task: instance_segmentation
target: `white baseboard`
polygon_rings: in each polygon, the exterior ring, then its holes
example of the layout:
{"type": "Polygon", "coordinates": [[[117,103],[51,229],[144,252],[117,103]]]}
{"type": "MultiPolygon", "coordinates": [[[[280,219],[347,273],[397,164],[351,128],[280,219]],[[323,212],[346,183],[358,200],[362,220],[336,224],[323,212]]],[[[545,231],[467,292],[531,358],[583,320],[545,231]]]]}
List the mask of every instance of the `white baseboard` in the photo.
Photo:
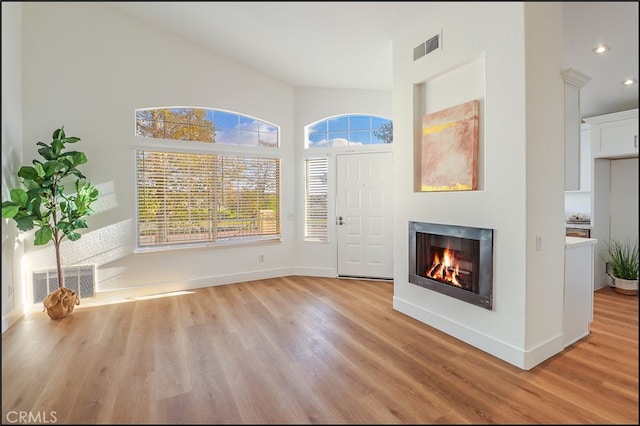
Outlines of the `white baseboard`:
{"type": "Polygon", "coordinates": [[[292,269],[294,270],[294,275],[307,276],[329,278],[337,278],[337,273],[335,268],[328,268],[306,267],[296,267],[292,269]]]}
{"type": "Polygon", "coordinates": [[[2,317],[2,325],[1,323],[2,331],[0,332],[4,333],[7,329],[25,315],[26,312],[20,308],[14,308],[12,311],[2,317]]]}
{"type": "Polygon", "coordinates": [[[456,322],[404,300],[394,296],[392,305],[394,309],[437,329],[451,336],[524,370],[528,370],[564,349],[564,335],[561,334],[531,350],[526,350],[519,348],[456,322]]]}

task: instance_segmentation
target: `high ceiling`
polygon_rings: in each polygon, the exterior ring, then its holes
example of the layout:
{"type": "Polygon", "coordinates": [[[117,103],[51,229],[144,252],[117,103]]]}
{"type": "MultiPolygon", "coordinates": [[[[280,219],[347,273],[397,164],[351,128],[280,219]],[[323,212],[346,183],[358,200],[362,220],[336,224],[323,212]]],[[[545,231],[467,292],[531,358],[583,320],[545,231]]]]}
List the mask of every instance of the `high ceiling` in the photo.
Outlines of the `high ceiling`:
{"type": "MultiPolygon", "coordinates": [[[[445,2],[106,2],[111,6],[122,12],[168,31],[296,87],[371,89],[390,90],[392,86],[392,37],[412,23],[418,23],[445,2]]],[[[565,31],[565,68],[571,68],[592,78],[581,90],[581,110],[584,118],[638,107],[638,86],[624,87],[620,82],[626,78],[638,79],[638,2],[563,2],[563,16],[565,31]],[[599,43],[605,43],[612,48],[605,56],[596,56],[591,50],[599,43]]],[[[463,2],[454,4],[464,7],[463,2]]]]}

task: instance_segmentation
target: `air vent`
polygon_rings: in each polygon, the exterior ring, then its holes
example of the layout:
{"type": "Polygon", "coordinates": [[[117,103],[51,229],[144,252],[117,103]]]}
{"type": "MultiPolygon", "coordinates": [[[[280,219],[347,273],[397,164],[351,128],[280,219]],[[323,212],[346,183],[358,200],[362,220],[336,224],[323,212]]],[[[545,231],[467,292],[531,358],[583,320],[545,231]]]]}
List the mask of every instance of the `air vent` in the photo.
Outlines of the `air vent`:
{"type": "MultiPolygon", "coordinates": [[[[74,291],[78,294],[80,298],[95,297],[95,265],[84,265],[82,266],[67,267],[63,268],[63,276],[65,287],[74,291]]],[[[41,303],[47,295],[58,288],[58,282],[57,269],[52,269],[33,272],[33,299],[34,303],[41,303]]]]}
{"type": "Polygon", "coordinates": [[[413,51],[413,55],[414,61],[426,55],[440,47],[440,36],[441,35],[437,34],[426,41],[415,47],[413,51]]]}
{"type": "Polygon", "coordinates": [[[421,44],[414,48],[413,57],[414,61],[420,58],[426,54],[425,51],[425,43],[421,43],[421,44]]]}

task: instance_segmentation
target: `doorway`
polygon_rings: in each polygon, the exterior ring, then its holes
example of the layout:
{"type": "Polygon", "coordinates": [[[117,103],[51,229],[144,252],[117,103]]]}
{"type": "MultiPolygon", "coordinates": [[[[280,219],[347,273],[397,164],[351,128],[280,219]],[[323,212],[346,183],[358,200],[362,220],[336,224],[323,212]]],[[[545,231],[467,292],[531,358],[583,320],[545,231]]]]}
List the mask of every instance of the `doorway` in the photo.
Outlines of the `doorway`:
{"type": "Polygon", "coordinates": [[[369,278],[391,280],[393,276],[393,260],[392,175],[393,165],[391,152],[377,152],[373,153],[344,154],[336,156],[336,201],[337,271],[339,277],[369,278]]]}

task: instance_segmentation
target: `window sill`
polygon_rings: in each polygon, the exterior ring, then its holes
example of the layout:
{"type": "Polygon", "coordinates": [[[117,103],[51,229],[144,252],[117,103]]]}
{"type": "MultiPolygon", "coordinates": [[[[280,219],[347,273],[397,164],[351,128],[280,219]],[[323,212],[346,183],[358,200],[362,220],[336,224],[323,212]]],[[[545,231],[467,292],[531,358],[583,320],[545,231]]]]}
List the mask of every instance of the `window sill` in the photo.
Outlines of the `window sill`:
{"type": "Polygon", "coordinates": [[[189,243],[169,245],[148,247],[139,247],[134,250],[134,254],[143,254],[174,251],[198,249],[219,248],[224,248],[253,245],[276,244],[283,242],[281,237],[269,238],[255,239],[240,241],[223,241],[212,243],[213,242],[201,243],[189,243]]]}

